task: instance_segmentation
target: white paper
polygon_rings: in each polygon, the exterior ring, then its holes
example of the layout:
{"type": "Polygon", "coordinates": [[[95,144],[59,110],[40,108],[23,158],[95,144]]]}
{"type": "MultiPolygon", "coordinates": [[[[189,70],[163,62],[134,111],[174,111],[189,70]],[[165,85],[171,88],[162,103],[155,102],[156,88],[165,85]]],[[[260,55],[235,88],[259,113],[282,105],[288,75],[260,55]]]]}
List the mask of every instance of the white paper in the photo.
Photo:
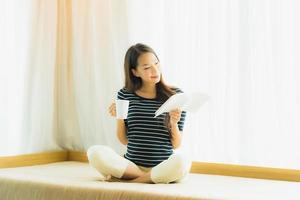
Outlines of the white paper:
{"type": "Polygon", "coordinates": [[[163,113],[168,112],[169,112],[174,109],[179,108],[183,111],[193,112],[197,112],[202,105],[209,99],[208,95],[201,93],[189,93],[191,94],[183,93],[178,93],[173,95],[162,105],[160,107],[155,113],[155,117],[156,117],[163,113]]]}

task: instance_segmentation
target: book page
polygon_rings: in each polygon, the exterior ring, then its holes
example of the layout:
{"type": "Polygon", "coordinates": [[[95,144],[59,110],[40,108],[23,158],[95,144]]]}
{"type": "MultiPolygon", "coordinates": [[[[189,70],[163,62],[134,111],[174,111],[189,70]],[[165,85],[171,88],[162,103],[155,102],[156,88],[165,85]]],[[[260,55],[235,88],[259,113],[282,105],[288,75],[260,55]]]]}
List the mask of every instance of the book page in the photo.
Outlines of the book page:
{"type": "Polygon", "coordinates": [[[191,94],[183,93],[178,93],[173,95],[164,103],[164,104],[160,106],[156,112],[154,117],[156,117],[166,112],[170,112],[172,110],[179,108],[183,111],[193,112],[197,112],[202,105],[209,99],[208,95],[201,93],[189,93],[191,94]]]}

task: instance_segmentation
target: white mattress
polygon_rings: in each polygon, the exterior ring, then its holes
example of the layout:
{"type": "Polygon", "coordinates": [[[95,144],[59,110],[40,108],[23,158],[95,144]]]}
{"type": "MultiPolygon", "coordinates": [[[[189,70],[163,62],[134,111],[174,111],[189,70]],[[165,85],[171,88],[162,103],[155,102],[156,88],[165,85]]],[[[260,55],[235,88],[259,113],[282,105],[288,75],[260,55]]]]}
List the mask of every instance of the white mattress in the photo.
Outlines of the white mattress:
{"type": "Polygon", "coordinates": [[[31,200],[52,199],[77,200],[81,199],[90,200],[103,199],[107,200],[130,199],[146,200],[155,199],[252,199],[281,199],[285,200],[290,199],[300,199],[300,183],[296,182],[279,181],[256,179],[223,176],[196,174],[190,174],[187,180],[181,183],[171,184],[146,184],[118,182],[103,182],[98,180],[98,173],[86,163],[70,161],[25,167],[0,169],[0,200],[31,200]]]}

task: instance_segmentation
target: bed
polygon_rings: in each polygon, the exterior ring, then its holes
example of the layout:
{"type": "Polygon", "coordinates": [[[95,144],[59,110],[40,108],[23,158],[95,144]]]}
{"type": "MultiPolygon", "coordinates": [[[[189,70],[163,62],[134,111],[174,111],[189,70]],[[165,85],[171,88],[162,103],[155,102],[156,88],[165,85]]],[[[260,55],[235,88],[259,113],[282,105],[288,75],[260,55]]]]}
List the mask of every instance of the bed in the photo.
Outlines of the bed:
{"type": "Polygon", "coordinates": [[[77,200],[81,199],[90,200],[125,200],[130,199],[135,200],[148,200],[153,199],[162,200],[183,199],[181,200],[206,199],[300,199],[300,182],[294,182],[257,179],[203,174],[190,173],[188,178],[181,183],[167,184],[147,184],[122,182],[116,178],[108,182],[99,181],[99,173],[86,162],[70,161],[63,161],[52,163],[21,167],[5,168],[0,169],[0,200],[55,200],[59,199],[70,200],[77,200]]]}

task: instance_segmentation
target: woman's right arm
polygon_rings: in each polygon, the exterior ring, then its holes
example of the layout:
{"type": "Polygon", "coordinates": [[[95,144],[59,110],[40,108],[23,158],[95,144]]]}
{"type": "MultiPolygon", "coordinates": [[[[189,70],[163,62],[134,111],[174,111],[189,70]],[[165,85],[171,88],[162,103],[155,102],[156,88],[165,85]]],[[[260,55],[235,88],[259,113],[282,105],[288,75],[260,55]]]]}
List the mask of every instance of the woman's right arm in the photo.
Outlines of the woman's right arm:
{"type": "MultiPolygon", "coordinates": [[[[122,144],[127,145],[128,141],[126,134],[126,128],[125,123],[123,119],[117,119],[117,136],[119,140],[122,144]]],[[[116,117],[116,104],[114,103],[113,102],[109,108],[109,112],[112,117],[116,117]]]]}
{"type": "Polygon", "coordinates": [[[123,119],[117,119],[117,136],[119,140],[122,144],[127,145],[128,141],[126,134],[126,128],[125,123],[123,119]]]}

